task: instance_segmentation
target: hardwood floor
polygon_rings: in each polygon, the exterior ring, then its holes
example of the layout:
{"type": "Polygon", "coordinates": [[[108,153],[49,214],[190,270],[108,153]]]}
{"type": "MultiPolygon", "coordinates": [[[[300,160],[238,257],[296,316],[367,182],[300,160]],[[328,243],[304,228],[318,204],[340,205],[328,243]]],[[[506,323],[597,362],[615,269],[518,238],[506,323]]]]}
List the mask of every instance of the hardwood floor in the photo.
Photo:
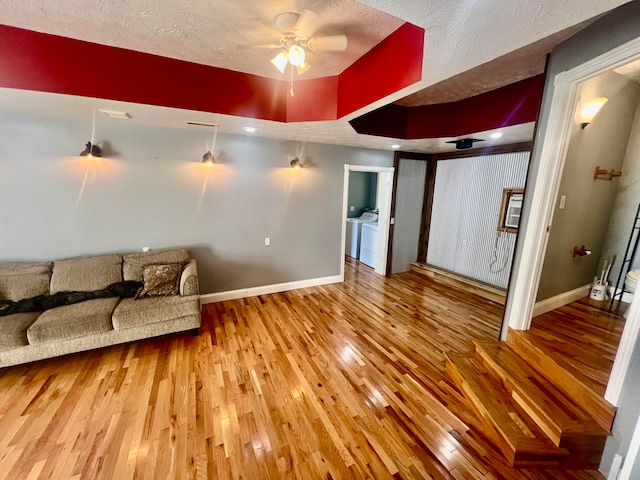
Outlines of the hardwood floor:
{"type": "Polygon", "coordinates": [[[0,370],[0,479],[147,479],[166,478],[239,479],[288,478],[311,479],[409,478],[462,479],[580,479],[605,478],[596,472],[511,469],[491,444],[473,428],[475,418],[445,372],[445,351],[462,352],[472,350],[474,341],[496,340],[503,307],[477,296],[456,291],[411,272],[384,278],[356,262],[347,262],[345,283],[205,305],[200,335],[180,334],[0,370]]]}

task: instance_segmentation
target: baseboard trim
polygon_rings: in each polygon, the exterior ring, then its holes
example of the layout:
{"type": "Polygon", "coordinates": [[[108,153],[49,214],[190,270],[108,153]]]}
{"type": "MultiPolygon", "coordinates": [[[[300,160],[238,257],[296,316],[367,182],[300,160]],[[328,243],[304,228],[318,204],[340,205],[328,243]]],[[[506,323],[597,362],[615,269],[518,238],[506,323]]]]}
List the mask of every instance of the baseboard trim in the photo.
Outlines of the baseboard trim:
{"type": "Polygon", "coordinates": [[[344,281],[344,275],[330,276],[291,282],[254,287],[223,292],[219,292],[200,295],[200,301],[201,305],[229,300],[245,298],[261,295],[276,293],[292,290],[342,282],[344,281]]]}
{"type": "Polygon", "coordinates": [[[582,298],[589,295],[592,285],[590,284],[578,288],[538,302],[534,306],[533,313],[533,317],[543,314],[569,304],[582,298]]]}

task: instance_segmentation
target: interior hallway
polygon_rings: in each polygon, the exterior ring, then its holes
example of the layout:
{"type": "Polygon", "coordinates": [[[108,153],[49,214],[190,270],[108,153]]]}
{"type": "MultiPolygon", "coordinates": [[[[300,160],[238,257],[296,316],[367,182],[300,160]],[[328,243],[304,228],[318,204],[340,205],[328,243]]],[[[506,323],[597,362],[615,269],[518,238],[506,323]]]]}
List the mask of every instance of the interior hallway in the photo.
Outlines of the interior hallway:
{"type": "Polygon", "coordinates": [[[517,470],[507,467],[497,451],[473,428],[474,416],[445,374],[444,351],[469,351],[473,341],[492,341],[498,337],[502,307],[490,301],[437,284],[416,273],[404,273],[385,278],[354,261],[346,261],[345,283],[205,305],[200,335],[180,334],[5,369],[0,372],[0,479],[45,478],[248,478],[437,478],[577,479],[604,478],[596,472],[572,471],[517,470]]]}

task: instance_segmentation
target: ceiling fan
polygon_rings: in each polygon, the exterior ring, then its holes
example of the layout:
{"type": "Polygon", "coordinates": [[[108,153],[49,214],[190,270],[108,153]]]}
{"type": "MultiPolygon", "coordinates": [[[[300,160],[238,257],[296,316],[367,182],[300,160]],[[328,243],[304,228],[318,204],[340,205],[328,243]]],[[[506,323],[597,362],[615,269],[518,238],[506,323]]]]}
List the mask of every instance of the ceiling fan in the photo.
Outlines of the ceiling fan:
{"type": "Polygon", "coordinates": [[[274,18],[273,23],[280,36],[280,43],[274,46],[281,50],[270,62],[283,74],[288,65],[295,67],[298,75],[305,73],[311,67],[307,62],[306,51],[345,51],[348,43],[346,35],[314,36],[317,31],[323,26],[320,18],[315,12],[306,9],[302,13],[290,12],[281,13],[274,18]]]}

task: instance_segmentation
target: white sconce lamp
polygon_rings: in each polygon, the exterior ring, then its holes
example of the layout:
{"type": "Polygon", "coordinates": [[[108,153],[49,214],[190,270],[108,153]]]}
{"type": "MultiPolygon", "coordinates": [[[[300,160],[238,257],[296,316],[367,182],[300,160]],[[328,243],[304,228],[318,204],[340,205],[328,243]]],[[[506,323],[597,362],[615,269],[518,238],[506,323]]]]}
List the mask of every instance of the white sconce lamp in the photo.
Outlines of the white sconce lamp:
{"type": "Polygon", "coordinates": [[[593,119],[607,102],[608,98],[603,97],[599,97],[591,100],[584,104],[580,110],[581,124],[582,129],[583,129],[592,122],[593,119]]]}

